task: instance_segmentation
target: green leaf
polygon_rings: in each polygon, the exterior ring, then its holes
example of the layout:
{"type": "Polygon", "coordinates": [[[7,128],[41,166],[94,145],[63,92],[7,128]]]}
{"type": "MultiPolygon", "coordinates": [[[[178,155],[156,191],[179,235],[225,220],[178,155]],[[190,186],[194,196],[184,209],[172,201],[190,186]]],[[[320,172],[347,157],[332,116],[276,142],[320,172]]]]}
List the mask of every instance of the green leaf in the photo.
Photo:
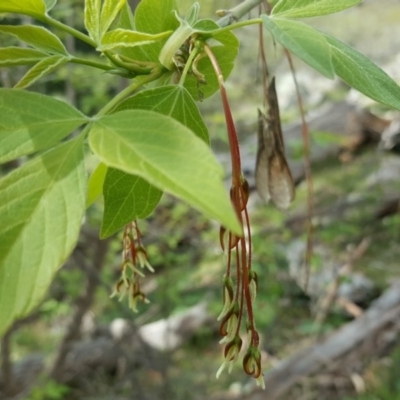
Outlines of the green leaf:
{"type": "Polygon", "coordinates": [[[63,56],[58,55],[54,55],[43,59],[30,69],[21,79],[15,86],[15,88],[25,88],[31,85],[43,77],[49,74],[55,70],[60,66],[68,62],[68,58],[63,56]]]}
{"type": "Polygon", "coordinates": [[[122,7],[126,4],[127,0],[104,0],[101,12],[100,21],[100,39],[106,33],[120,11],[122,7]]]}
{"type": "Polygon", "coordinates": [[[176,53],[195,31],[193,27],[188,24],[184,19],[180,18],[176,11],[174,13],[176,17],[180,24],[179,26],[173,33],[166,42],[161,51],[159,55],[159,60],[161,64],[169,70],[173,70],[176,69],[174,61],[174,57],[176,53]]]}
{"type": "Polygon", "coordinates": [[[0,115],[2,116],[0,120],[0,162],[4,163],[20,156],[32,153],[39,150],[45,149],[53,145],[68,135],[79,126],[87,121],[86,117],[73,107],[62,101],[40,94],[26,91],[11,89],[0,89],[0,115]]]}
{"type": "MultiPolygon", "coordinates": [[[[107,228],[104,232],[108,231],[112,234],[129,222],[136,218],[142,218],[152,212],[161,196],[161,192],[139,177],[127,174],[118,170],[119,178],[113,185],[114,195],[110,192],[107,197],[104,191],[105,206],[103,226],[107,228]],[[146,208],[144,213],[140,213],[140,207],[147,205],[151,204],[152,208],[146,208]],[[115,220],[120,224],[115,224],[113,214],[118,213],[119,217],[115,220]],[[109,229],[110,221],[114,223],[115,225],[114,229],[109,229]],[[156,197],[153,201],[149,201],[155,196],[156,197]],[[136,203],[136,208],[131,205],[136,203]],[[146,199],[143,198],[145,192],[146,199]]],[[[190,95],[184,87],[177,85],[170,85],[142,91],[120,103],[114,112],[131,109],[140,109],[156,111],[162,114],[170,116],[189,128],[200,138],[208,143],[209,139],[206,125],[205,125],[194,101],[190,95]]]]}
{"type": "Polygon", "coordinates": [[[200,10],[200,6],[198,2],[197,2],[193,4],[189,10],[185,18],[185,19],[189,25],[194,25],[198,19],[198,15],[200,10]]]}
{"type": "Polygon", "coordinates": [[[333,65],[336,74],[346,83],[372,99],[393,108],[400,110],[400,88],[398,84],[368,58],[346,44],[326,34],[325,37],[330,46],[332,55],[333,65]]]}
{"type": "Polygon", "coordinates": [[[117,26],[120,28],[130,30],[134,30],[134,26],[135,26],[134,22],[134,18],[133,14],[128,2],[126,2],[122,8],[120,14],[119,21],[117,26]]]}
{"type": "Polygon", "coordinates": [[[0,0],[0,13],[17,13],[22,14],[29,15],[33,17],[43,17],[46,11],[45,7],[45,3],[41,0],[0,0]]]}
{"type": "Polygon", "coordinates": [[[51,10],[55,5],[57,2],[57,0],[44,0],[45,6],[46,6],[46,10],[47,12],[51,10]]]}
{"type": "Polygon", "coordinates": [[[162,191],[156,188],[140,177],[135,175],[131,175],[119,170],[113,168],[109,168],[105,178],[103,191],[104,197],[104,214],[100,237],[104,238],[108,237],[135,219],[144,218],[151,214],[157,205],[162,195],[162,191]]]}
{"type": "Polygon", "coordinates": [[[9,47],[5,48],[0,48],[0,66],[5,67],[21,65],[28,65],[36,63],[45,57],[47,57],[47,54],[33,49],[16,47],[9,47]]]}
{"type": "Polygon", "coordinates": [[[99,43],[101,38],[100,31],[101,0],[85,0],[84,17],[84,21],[85,27],[88,32],[90,37],[97,43],[99,43]]]}
{"type": "Polygon", "coordinates": [[[270,18],[265,15],[261,16],[265,26],[273,36],[275,40],[290,51],[323,75],[331,79],[334,79],[334,73],[329,44],[322,34],[311,27],[301,22],[286,19],[276,18],[270,18]]]}
{"type": "Polygon", "coordinates": [[[86,180],[84,163],[83,140],[79,138],[67,142],[28,162],[0,180],[0,262],[0,337],[15,319],[26,316],[41,300],[45,294],[55,273],[71,252],[77,240],[84,213],[86,180]]]}
{"type": "Polygon", "coordinates": [[[197,106],[192,97],[184,87],[177,85],[169,85],[146,90],[140,92],[134,96],[127,99],[120,103],[112,112],[130,109],[140,109],[156,111],[162,114],[172,117],[186,126],[196,134],[200,138],[207,143],[209,143],[208,131],[199,111],[197,106]]]}
{"type": "MultiPolygon", "coordinates": [[[[137,7],[135,14],[135,29],[140,32],[155,34],[166,32],[171,30],[174,31],[179,25],[179,24],[173,12],[176,8],[175,0],[142,0],[137,7]]],[[[161,50],[167,39],[166,39],[143,46],[123,49],[121,54],[136,60],[149,61],[158,63],[158,57],[161,50]]]]}
{"type": "Polygon", "coordinates": [[[53,54],[59,54],[66,55],[68,54],[65,48],[60,39],[48,30],[42,27],[38,26],[30,25],[18,26],[4,25],[0,25],[0,32],[12,35],[16,37],[20,40],[34,47],[39,50],[53,54]]]}
{"type": "Polygon", "coordinates": [[[89,179],[88,184],[88,192],[86,204],[86,208],[93,204],[96,199],[103,193],[103,186],[105,178],[108,168],[105,164],[100,162],[92,173],[89,179]]]}
{"type": "MultiPolygon", "coordinates": [[[[235,35],[230,31],[226,31],[212,36],[218,43],[211,43],[210,46],[212,51],[216,57],[224,78],[226,80],[230,74],[234,66],[234,62],[238,53],[239,46],[239,42],[235,35]]],[[[200,100],[208,97],[215,93],[218,89],[219,85],[217,77],[210,61],[207,56],[200,59],[197,65],[199,72],[203,74],[206,81],[205,85],[199,83],[197,78],[193,75],[188,75],[184,83],[184,85],[195,100],[200,100]]],[[[219,28],[217,24],[211,20],[199,20],[194,27],[197,32],[207,32],[211,35],[212,31],[219,28]]]]}
{"type": "Polygon", "coordinates": [[[132,47],[136,46],[155,42],[170,36],[171,31],[169,31],[157,34],[151,34],[118,28],[112,31],[105,33],[103,37],[101,42],[101,46],[99,46],[99,50],[104,51],[111,50],[115,48],[122,47],[132,47]]]}
{"type": "Polygon", "coordinates": [[[360,0],[289,0],[281,0],[273,7],[271,15],[275,17],[276,16],[288,18],[304,18],[324,15],[338,12],[356,5],[362,1],[360,0]]]}
{"type": "Polygon", "coordinates": [[[174,0],[142,0],[139,4],[135,12],[135,23],[136,29],[142,32],[152,33],[154,34],[176,29],[179,25],[174,15],[173,11],[178,9],[177,8],[174,0]]]}
{"type": "Polygon", "coordinates": [[[171,118],[151,111],[143,110],[127,110],[106,116],[94,122],[89,137],[89,143],[92,149],[106,165],[116,168],[131,174],[138,175],[153,185],[182,199],[208,216],[218,220],[229,229],[236,233],[241,233],[241,229],[234,212],[222,181],[223,171],[208,147],[205,143],[193,134],[188,128],[171,118]]]}

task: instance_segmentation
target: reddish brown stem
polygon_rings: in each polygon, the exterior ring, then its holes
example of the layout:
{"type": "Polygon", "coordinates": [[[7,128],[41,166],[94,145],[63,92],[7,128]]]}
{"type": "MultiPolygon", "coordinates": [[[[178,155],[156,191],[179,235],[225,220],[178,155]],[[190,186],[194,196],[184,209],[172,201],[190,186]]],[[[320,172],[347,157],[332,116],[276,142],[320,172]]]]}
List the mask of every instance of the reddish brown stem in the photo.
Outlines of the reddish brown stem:
{"type": "Polygon", "coordinates": [[[234,187],[237,186],[238,188],[241,184],[241,163],[240,158],[239,145],[235,127],[230,109],[221,69],[216,59],[209,46],[205,44],[204,49],[210,60],[216,74],[219,85],[221,97],[225,115],[227,126],[228,137],[229,141],[232,165],[232,182],[234,187]]]}

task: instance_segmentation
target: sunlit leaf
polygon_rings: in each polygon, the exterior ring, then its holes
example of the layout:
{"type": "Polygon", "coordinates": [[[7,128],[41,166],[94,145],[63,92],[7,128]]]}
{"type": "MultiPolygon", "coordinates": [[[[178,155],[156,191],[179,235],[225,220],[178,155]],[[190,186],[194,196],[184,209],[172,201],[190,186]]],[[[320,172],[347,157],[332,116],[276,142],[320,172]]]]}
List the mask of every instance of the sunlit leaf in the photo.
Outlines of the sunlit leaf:
{"type": "Polygon", "coordinates": [[[101,38],[100,31],[101,27],[100,26],[101,4],[101,0],[85,0],[84,17],[84,22],[86,29],[88,32],[90,37],[97,43],[99,43],[101,38]]]}
{"type": "Polygon", "coordinates": [[[67,52],[65,48],[60,39],[48,30],[44,28],[39,26],[29,25],[20,26],[6,25],[0,25],[0,32],[10,34],[16,37],[20,40],[34,47],[39,50],[50,53],[54,54],[58,54],[67,55],[67,52]]]}
{"type": "Polygon", "coordinates": [[[116,232],[134,219],[145,218],[152,212],[157,205],[162,195],[162,191],[156,188],[145,180],[135,175],[131,175],[119,170],[113,168],[109,168],[105,178],[103,191],[105,208],[104,209],[104,215],[101,230],[101,238],[105,238],[116,232]]]}
{"type": "Polygon", "coordinates": [[[37,157],[10,173],[0,180],[0,258],[0,337],[15,319],[25,316],[39,303],[45,294],[55,273],[71,252],[77,240],[85,208],[85,177],[83,139],[79,138],[63,144],[37,157]]]}
{"type": "Polygon", "coordinates": [[[89,137],[89,143],[92,149],[106,165],[119,169],[127,173],[139,176],[158,188],[166,191],[184,200],[208,216],[218,220],[229,229],[236,233],[241,233],[240,227],[222,182],[223,170],[206,144],[183,125],[171,118],[154,112],[142,110],[126,110],[104,117],[94,122],[89,137]]]}
{"type": "MultiPolygon", "coordinates": [[[[104,199],[105,207],[103,225],[104,232],[109,231],[113,233],[135,218],[142,218],[153,211],[162,195],[160,191],[141,178],[126,173],[122,171],[118,171],[118,179],[112,180],[107,178],[104,188],[104,199]],[[118,218],[113,217],[117,212],[118,218]],[[107,189],[112,185],[112,190],[107,189]],[[110,226],[115,226],[111,230],[110,226]]],[[[208,143],[208,135],[207,128],[204,123],[193,99],[184,87],[177,85],[171,85],[145,90],[122,102],[118,106],[113,112],[130,109],[142,109],[156,111],[162,114],[170,116],[183,124],[194,132],[195,134],[208,143]]],[[[116,173],[109,174],[114,178],[116,173]]]]}
{"type": "Polygon", "coordinates": [[[261,16],[265,26],[273,36],[275,40],[305,62],[325,76],[332,79],[334,78],[334,73],[329,45],[326,39],[322,34],[311,27],[301,22],[297,21],[280,18],[270,18],[265,15],[261,16]]]}
{"type": "Polygon", "coordinates": [[[46,6],[46,10],[47,12],[51,10],[55,5],[57,2],[57,0],[44,0],[44,2],[46,6]]]}
{"type": "Polygon", "coordinates": [[[0,13],[16,13],[28,15],[35,17],[40,16],[38,17],[44,16],[46,11],[45,4],[43,0],[0,0],[0,13]]]}
{"type": "Polygon", "coordinates": [[[100,31],[101,37],[107,32],[113,22],[123,6],[127,3],[127,0],[104,0],[101,11],[100,20],[100,31]]]}
{"type": "Polygon", "coordinates": [[[336,74],[346,83],[372,99],[391,107],[400,110],[400,88],[398,84],[368,58],[346,44],[328,35],[324,35],[331,49],[333,65],[336,74]]]}
{"type": "Polygon", "coordinates": [[[4,163],[17,157],[50,147],[69,134],[79,126],[87,121],[86,117],[73,107],[62,101],[41,94],[19,90],[9,89],[0,89],[0,112],[1,116],[0,123],[0,162],[4,163]]]}
{"type": "Polygon", "coordinates": [[[286,0],[280,0],[273,8],[271,15],[288,18],[303,18],[324,15],[338,12],[356,5],[362,1],[360,0],[286,0]]]}
{"type": "Polygon", "coordinates": [[[88,192],[86,204],[87,208],[94,203],[95,200],[102,194],[103,190],[103,186],[105,178],[108,168],[105,164],[100,162],[91,175],[88,182],[88,192]]]}
{"type": "Polygon", "coordinates": [[[37,50],[27,48],[13,47],[7,47],[5,48],[0,48],[0,66],[6,67],[20,65],[29,65],[34,64],[44,58],[48,56],[47,54],[37,50]]]}
{"type": "Polygon", "coordinates": [[[130,109],[142,109],[156,111],[162,114],[170,116],[189,128],[199,137],[203,140],[208,143],[209,139],[207,128],[202,118],[197,106],[192,97],[184,87],[177,85],[169,85],[143,91],[123,101],[113,111],[113,112],[130,109]]]}
{"type": "Polygon", "coordinates": [[[31,85],[43,77],[49,74],[68,61],[68,58],[58,55],[54,55],[43,59],[40,61],[27,72],[15,86],[15,88],[25,88],[31,85]]]}
{"type": "Polygon", "coordinates": [[[134,30],[134,25],[135,27],[134,20],[134,16],[128,2],[126,2],[122,8],[120,13],[119,20],[117,26],[119,28],[131,30],[134,30]]]}
{"type": "Polygon", "coordinates": [[[155,42],[170,36],[171,31],[164,32],[157,34],[151,34],[128,30],[118,28],[105,34],[102,39],[101,44],[99,47],[100,50],[105,51],[120,47],[132,47],[146,44],[155,42]]]}

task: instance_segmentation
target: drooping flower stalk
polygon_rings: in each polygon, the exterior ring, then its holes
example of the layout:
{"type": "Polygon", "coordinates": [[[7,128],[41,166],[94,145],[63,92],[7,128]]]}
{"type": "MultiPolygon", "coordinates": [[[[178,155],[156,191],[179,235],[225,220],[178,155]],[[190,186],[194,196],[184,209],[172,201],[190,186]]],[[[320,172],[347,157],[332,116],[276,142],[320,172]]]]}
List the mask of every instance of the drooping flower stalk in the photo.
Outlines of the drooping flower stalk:
{"type": "Polygon", "coordinates": [[[236,131],[229,104],[222,73],[217,61],[209,47],[205,43],[204,50],[212,64],[217,77],[225,116],[231,157],[232,173],[232,180],[230,192],[230,197],[238,219],[243,229],[243,233],[240,237],[221,226],[220,235],[221,247],[227,254],[227,264],[226,271],[223,281],[223,310],[218,318],[221,322],[220,333],[223,337],[221,341],[224,346],[224,361],[217,373],[217,378],[227,366],[230,372],[242,349],[243,341],[240,335],[244,325],[247,332],[246,352],[243,358],[243,368],[246,373],[256,378],[258,384],[264,387],[264,383],[261,365],[261,353],[259,349],[259,335],[256,329],[253,311],[253,304],[255,300],[257,289],[257,276],[251,265],[252,255],[251,229],[247,206],[249,195],[249,185],[242,173],[239,144],[236,131]],[[246,322],[243,321],[246,314],[246,322]]]}
{"type": "Polygon", "coordinates": [[[144,276],[143,270],[146,268],[151,272],[155,271],[148,262],[147,253],[141,241],[141,234],[136,221],[133,221],[125,226],[123,237],[122,266],[121,276],[111,297],[118,296],[120,301],[127,295],[129,306],[133,311],[137,312],[137,305],[138,301],[148,303],[149,301],[146,296],[141,290],[139,278],[144,276]]]}

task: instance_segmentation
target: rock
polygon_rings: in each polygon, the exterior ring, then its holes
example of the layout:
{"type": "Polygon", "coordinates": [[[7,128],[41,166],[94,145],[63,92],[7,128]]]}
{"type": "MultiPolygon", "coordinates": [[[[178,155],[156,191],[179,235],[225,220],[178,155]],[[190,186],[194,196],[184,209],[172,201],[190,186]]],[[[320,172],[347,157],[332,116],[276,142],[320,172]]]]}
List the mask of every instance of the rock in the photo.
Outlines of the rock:
{"type": "Polygon", "coordinates": [[[204,302],[203,302],[185,311],[167,318],[144,325],[138,329],[140,338],[151,347],[158,350],[173,350],[181,346],[186,341],[202,326],[209,320],[209,315],[206,309],[208,305],[204,302]]]}

